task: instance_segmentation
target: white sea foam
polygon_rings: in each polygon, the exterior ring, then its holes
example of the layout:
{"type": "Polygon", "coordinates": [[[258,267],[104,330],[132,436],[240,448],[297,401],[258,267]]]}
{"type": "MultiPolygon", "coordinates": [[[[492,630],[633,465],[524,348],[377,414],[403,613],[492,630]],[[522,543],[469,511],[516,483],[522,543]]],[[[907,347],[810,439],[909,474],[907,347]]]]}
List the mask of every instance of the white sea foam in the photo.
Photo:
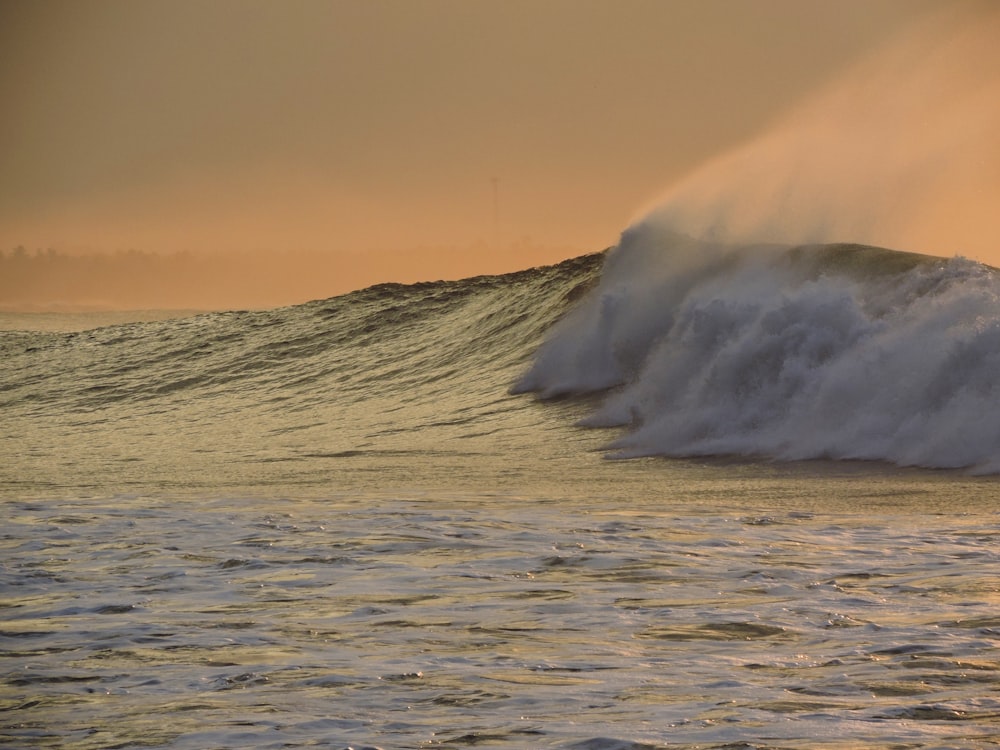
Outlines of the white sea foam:
{"type": "Polygon", "coordinates": [[[608,392],[586,425],[628,427],[626,434],[609,446],[613,456],[739,454],[791,459],[823,458],[884,460],[902,464],[1000,473],[1000,302],[1000,285],[992,268],[956,257],[948,260],[854,245],[808,244],[845,239],[938,253],[971,252],[981,259],[995,259],[1000,65],[996,42],[1000,15],[995,7],[979,4],[936,13],[906,31],[751,140],[707,164],[677,184],[621,237],[593,294],[555,328],[514,390],[556,395],[608,392]]]}
{"type": "Polygon", "coordinates": [[[960,258],[946,260],[849,245],[788,248],[774,245],[737,246],[700,242],[675,234],[652,220],[631,227],[608,259],[601,281],[586,300],[556,327],[515,390],[539,392],[543,397],[611,390],[586,425],[631,427],[628,433],[610,446],[615,456],[743,454],[790,459],[822,458],[887,460],[904,465],[971,468],[988,473],[1000,472],[1000,284],[991,268],[960,258]]]}

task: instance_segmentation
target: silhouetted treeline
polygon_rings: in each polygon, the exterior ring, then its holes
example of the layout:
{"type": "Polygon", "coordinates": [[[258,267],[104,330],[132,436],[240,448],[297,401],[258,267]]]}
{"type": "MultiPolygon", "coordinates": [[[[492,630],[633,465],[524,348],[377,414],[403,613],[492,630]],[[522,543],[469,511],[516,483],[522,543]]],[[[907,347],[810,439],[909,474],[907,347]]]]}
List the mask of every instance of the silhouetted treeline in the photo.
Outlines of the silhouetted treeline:
{"type": "Polygon", "coordinates": [[[523,239],[499,251],[483,243],[464,248],[444,247],[358,253],[279,253],[198,255],[184,252],[165,255],[135,250],[106,253],[72,254],[50,249],[27,250],[22,246],[0,253],[0,310],[87,309],[155,309],[159,308],[228,309],[277,306],[324,298],[383,281],[413,282],[517,270],[544,262],[555,262],[575,253],[567,248],[540,248],[523,239]]]}
{"type": "Polygon", "coordinates": [[[29,310],[33,309],[82,308],[137,309],[172,308],[215,309],[273,306],[336,294],[337,280],[329,261],[324,262],[319,256],[256,256],[226,255],[200,256],[189,253],[163,255],[135,250],[80,255],[63,253],[52,249],[30,251],[20,247],[0,255],[0,308],[29,310]]]}
{"type": "Polygon", "coordinates": [[[5,253],[0,253],[0,305],[7,307],[93,306],[98,307],[159,307],[188,306],[205,300],[205,287],[211,283],[205,273],[210,271],[202,261],[189,254],[163,256],[135,250],[84,255],[64,254],[53,249],[29,251],[21,246],[5,253]]]}

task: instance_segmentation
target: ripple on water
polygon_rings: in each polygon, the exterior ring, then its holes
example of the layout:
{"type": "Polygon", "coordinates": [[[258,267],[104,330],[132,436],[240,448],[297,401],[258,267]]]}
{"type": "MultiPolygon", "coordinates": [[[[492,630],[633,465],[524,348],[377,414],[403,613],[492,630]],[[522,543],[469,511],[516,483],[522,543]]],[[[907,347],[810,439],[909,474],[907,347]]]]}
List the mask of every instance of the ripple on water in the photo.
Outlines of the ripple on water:
{"type": "Polygon", "coordinates": [[[18,507],[3,544],[16,552],[0,570],[5,592],[0,693],[0,743],[12,746],[298,747],[324,743],[333,747],[497,746],[566,748],[849,747],[867,746],[976,747],[1000,731],[1000,685],[997,528],[991,518],[860,517],[770,513],[751,517],[645,509],[639,524],[633,509],[529,503],[492,496],[471,501],[352,498],[321,503],[286,501],[280,514],[258,502],[142,505],[125,524],[126,507],[91,501],[55,512],[41,502],[18,507]],[[39,542],[38,529],[88,529],[39,542]]]}

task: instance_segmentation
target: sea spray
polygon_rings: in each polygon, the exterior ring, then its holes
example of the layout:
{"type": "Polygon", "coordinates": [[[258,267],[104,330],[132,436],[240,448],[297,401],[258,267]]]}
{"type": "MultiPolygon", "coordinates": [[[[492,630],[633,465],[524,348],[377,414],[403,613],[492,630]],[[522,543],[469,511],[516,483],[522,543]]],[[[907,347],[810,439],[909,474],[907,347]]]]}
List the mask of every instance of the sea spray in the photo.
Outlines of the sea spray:
{"type": "Polygon", "coordinates": [[[701,166],[639,212],[635,223],[651,221],[702,239],[733,243],[759,242],[808,243],[850,241],[940,255],[959,254],[1000,265],[1000,137],[1000,8],[991,4],[952,4],[886,42],[876,53],[856,64],[755,137],[701,166]]]}
{"type": "Polygon", "coordinates": [[[668,231],[653,222],[632,227],[608,258],[602,278],[588,298],[557,325],[514,390],[539,392],[543,397],[608,391],[601,405],[584,423],[591,426],[628,426],[628,432],[609,446],[613,456],[738,454],[790,459],[866,459],[932,467],[968,467],[990,473],[1000,471],[1000,287],[993,269],[962,258],[944,259],[855,245],[782,246],[705,243],[668,231]]]}
{"type": "Polygon", "coordinates": [[[1000,472],[1000,410],[996,383],[1000,382],[1000,285],[992,268],[956,256],[965,253],[989,262],[1000,259],[1000,139],[1000,13],[994,5],[970,4],[941,9],[850,70],[756,138],[709,163],[679,183],[629,227],[608,257],[598,287],[554,329],[513,391],[537,391],[542,397],[607,392],[600,406],[583,424],[629,428],[609,449],[612,456],[740,454],[789,459],[870,459],[931,467],[965,467],[988,473],[1000,472]],[[882,249],[875,244],[954,257],[947,259],[882,249]]]}

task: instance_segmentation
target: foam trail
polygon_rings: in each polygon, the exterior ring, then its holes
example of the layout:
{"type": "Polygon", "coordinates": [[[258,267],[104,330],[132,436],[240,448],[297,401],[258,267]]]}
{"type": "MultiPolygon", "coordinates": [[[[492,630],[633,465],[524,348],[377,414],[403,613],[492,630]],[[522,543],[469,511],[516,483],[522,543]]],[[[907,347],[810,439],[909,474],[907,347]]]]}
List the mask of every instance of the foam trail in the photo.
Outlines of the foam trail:
{"type": "Polygon", "coordinates": [[[631,228],[608,259],[602,278],[591,295],[555,328],[515,390],[539,392],[543,397],[609,391],[602,404],[585,423],[592,426],[627,426],[629,431],[609,447],[619,458],[654,454],[680,456],[734,454],[793,459],[826,458],[880,460],[930,467],[969,467],[981,472],[1000,472],[1000,282],[991,268],[960,258],[947,260],[856,245],[780,246],[727,246],[664,233],[651,224],[631,228]]]}

